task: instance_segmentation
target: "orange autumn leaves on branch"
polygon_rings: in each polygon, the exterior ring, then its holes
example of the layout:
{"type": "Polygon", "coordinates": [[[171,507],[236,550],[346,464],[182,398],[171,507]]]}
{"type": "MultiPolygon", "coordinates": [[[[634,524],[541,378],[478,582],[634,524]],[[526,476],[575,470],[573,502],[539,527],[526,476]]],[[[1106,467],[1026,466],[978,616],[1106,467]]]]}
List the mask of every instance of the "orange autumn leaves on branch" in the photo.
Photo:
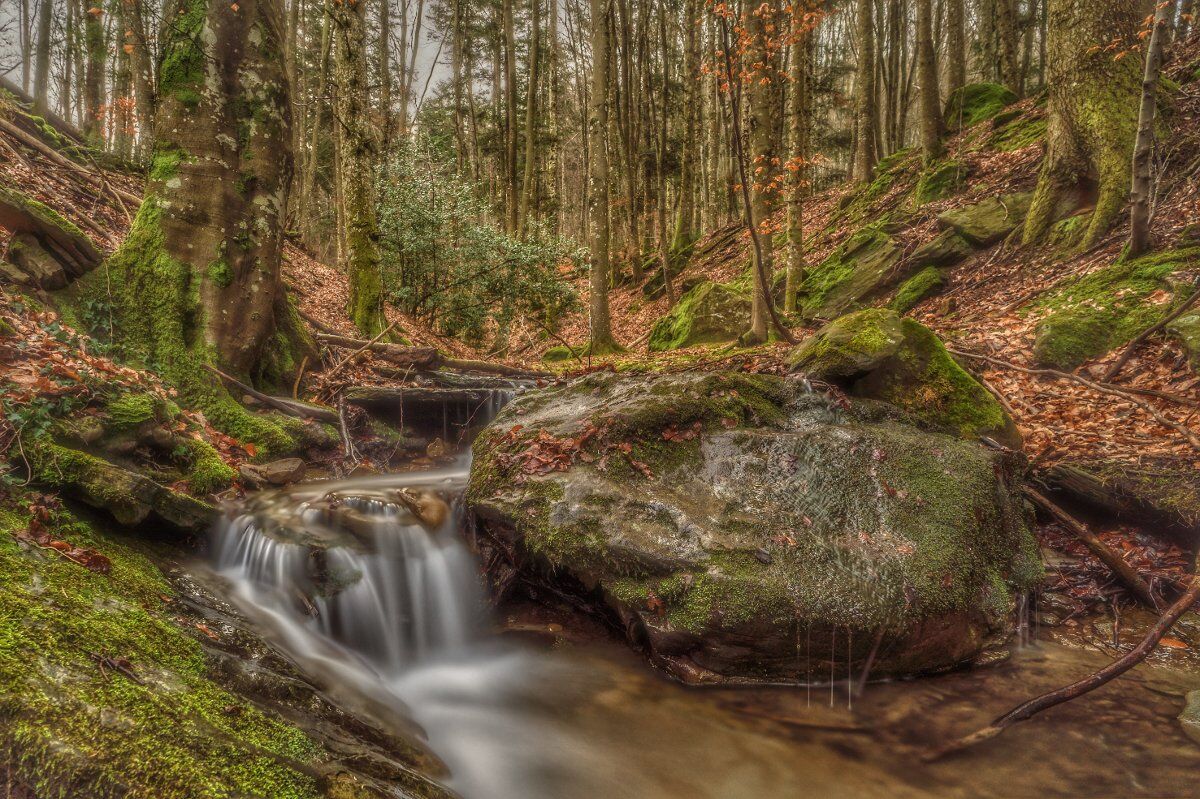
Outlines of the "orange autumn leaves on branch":
{"type": "MultiPolygon", "coordinates": [[[[710,14],[726,23],[733,38],[728,61],[724,51],[718,46],[701,60],[700,75],[714,77],[720,93],[728,95],[748,85],[766,86],[778,81],[793,83],[795,78],[788,73],[785,56],[790,48],[800,46],[827,14],[816,2],[798,2],[779,4],[766,2],[741,10],[733,3],[708,0],[710,14]],[[752,16],[762,23],[753,31],[746,21],[752,16]]],[[[813,160],[793,155],[786,158],[755,158],[750,165],[751,188],[756,194],[775,195],[804,181],[805,168],[812,165],[813,160]]],[[[759,225],[764,233],[776,232],[779,223],[762,220],[759,225]]],[[[732,188],[738,192],[742,187],[738,182],[732,188]]]]}

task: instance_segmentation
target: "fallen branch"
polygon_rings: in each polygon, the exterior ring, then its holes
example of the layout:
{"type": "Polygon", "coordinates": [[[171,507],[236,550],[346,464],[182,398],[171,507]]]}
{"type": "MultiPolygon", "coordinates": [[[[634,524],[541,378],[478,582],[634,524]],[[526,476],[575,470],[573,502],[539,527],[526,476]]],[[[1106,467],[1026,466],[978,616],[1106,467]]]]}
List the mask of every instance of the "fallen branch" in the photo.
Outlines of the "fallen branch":
{"type": "Polygon", "coordinates": [[[263,393],[208,364],[204,364],[205,368],[253,398],[287,415],[299,418],[307,418],[332,424],[339,423],[338,415],[330,409],[312,406],[307,404],[275,397],[263,393]]]}
{"type": "Polygon", "coordinates": [[[1168,324],[1184,314],[1200,299],[1200,284],[1198,284],[1196,290],[1173,312],[1156,324],[1148,328],[1129,342],[1122,352],[1119,358],[1107,369],[1102,378],[1106,382],[1112,380],[1121,370],[1141,344],[1152,335],[1161,330],[1168,324]]]}
{"type": "Polygon", "coordinates": [[[1144,604],[1153,609],[1158,609],[1159,605],[1148,585],[1133,567],[1128,564],[1121,556],[1102,541],[1085,525],[1077,520],[1052,501],[1031,487],[1025,486],[1024,491],[1026,497],[1074,534],[1094,555],[1106,565],[1121,582],[1144,604]]]}
{"type": "Polygon", "coordinates": [[[500,363],[472,360],[447,358],[432,347],[414,347],[378,342],[373,342],[337,335],[318,333],[314,337],[318,342],[338,347],[369,350],[390,362],[401,366],[431,370],[444,369],[456,371],[479,372],[504,376],[532,378],[537,377],[552,377],[550,373],[531,370],[500,363]]]}
{"type": "Polygon", "coordinates": [[[394,321],[378,333],[368,342],[350,354],[346,356],[336,364],[326,373],[325,378],[330,378],[338,372],[360,354],[366,350],[372,345],[378,342],[394,329],[398,322],[394,321]]]}
{"type": "Polygon", "coordinates": [[[1074,381],[1106,395],[1122,397],[1140,407],[1162,425],[1175,430],[1194,448],[1200,451],[1200,436],[1193,430],[1168,418],[1152,406],[1139,398],[1135,393],[1125,388],[1109,384],[1102,384],[1074,374],[1046,368],[1032,368],[1024,367],[989,356],[948,347],[947,350],[953,354],[976,359],[1032,375],[1050,377],[1074,381]]]}
{"type": "Polygon", "coordinates": [[[1185,592],[1161,616],[1155,625],[1132,650],[1103,668],[1072,684],[1029,700],[994,720],[991,724],[923,755],[923,762],[931,762],[961,751],[997,736],[1009,727],[1047,709],[1088,693],[1130,670],[1149,655],[1168,631],[1200,598],[1200,574],[1194,564],[1192,577],[1185,592]]]}
{"type": "Polygon", "coordinates": [[[0,129],[38,152],[56,164],[77,173],[96,185],[101,191],[107,191],[115,196],[119,202],[128,202],[136,207],[141,205],[141,199],[129,193],[111,186],[104,178],[86,167],[65,157],[46,144],[0,117],[0,129]]]}

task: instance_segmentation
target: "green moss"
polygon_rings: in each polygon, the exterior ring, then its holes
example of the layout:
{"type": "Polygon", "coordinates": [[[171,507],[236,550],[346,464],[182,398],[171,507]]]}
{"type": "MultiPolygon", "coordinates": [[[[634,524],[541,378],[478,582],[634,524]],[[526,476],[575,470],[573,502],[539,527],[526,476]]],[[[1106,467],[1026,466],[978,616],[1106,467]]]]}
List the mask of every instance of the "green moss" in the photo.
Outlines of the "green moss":
{"type": "Polygon", "coordinates": [[[570,347],[563,345],[558,345],[547,350],[542,357],[543,361],[549,363],[558,363],[572,360],[576,358],[575,354],[570,347]]]}
{"type": "Polygon", "coordinates": [[[839,318],[799,344],[788,356],[788,363],[793,368],[820,379],[853,377],[875,368],[883,359],[892,356],[903,339],[903,332],[897,315],[886,309],[867,309],[839,318]]]}
{"type": "Polygon", "coordinates": [[[751,303],[749,294],[734,286],[710,282],[704,282],[687,292],[666,315],[658,319],[651,330],[648,346],[653,353],[702,344],[725,343],[735,340],[749,325],[751,303]]]}
{"type": "Polygon", "coordinates": [[[10,186],[0,186],[0,201],[10,204],[22,209],[28,214],[51,226],[57,227],[75,237],[86,239],[85,234],[76,226],[56,211],[43,203],[28,196],[10,186]]]}
{"type": "Polygon", "coordinates": [[[227,259],[218,259],[210,263],[207,269],[208,278],[216,285],[222,288],[226,288],[232,284],[233,280],[233,274],[227,259]]]}
{"type": "Polygon", "coordinates": [[[924,299],[936,293],[943,287],[945,280],[943,272],[936,267],[929,266],[917,273],[902,284],[888,307],[895,312],[902,314],[906,313],[924,299]]]}
{"type": "Polygon", "coordinates": [[[161,419],[164,409],[164,401],[150,394],[144,393],[122,393],[111,399],[106,404],[105,409],[109,417],[109,427],[116,431],[130,430],[152,419],[161,419]]]}
{"type": "Polygon", "coordinates": [[[193,439],[186,444],[187,458],[189,462],[187,480],[189,491],[199,496],[205,496],[227,488],[236,476],[234,470],[223,460],[218,452],[207,442],[193,439]]]}
{"type": "Polygon", "coordinates": [[[1062,369],[1072,369],[1127,342],[1144,330],[1160,321],[1172,309],[1172,302],[1151,302],[1148,298],[1155,293],[1170,290],[1169,277],[1200,256],[1200,247],[1149,254],[1138,259],[1121,259],[1111,266],[1080,278],[1069,280],[1035,303],[1034,310],[1045,314],[1038,326],[1034,352],[1037,363],[1062,369]]]}
{"type": "Polygon", "coordinates": [[[15,784],[27,786],[40,799],[117,799],[207,799],[211,797],[268,796],[283,799],[314,799],[322,794],[312,773],[322,751],[301,732],[212,682],[200,645],[176,623],[172,606],[163,602],[173,591],[150,560],[132,544],[60,511],[52,520],[54,536],[101,552],[113,562],[110,575],[97,574],[46,551],[22,547],[9,533],[23,529],[27,521],[22,514],[0,510],[0,752],[15,784]],[[127,659],[140,684],[113,669],[102,669],[93,657],[127,659]]]}
{"type": "Polygon", "coordinates": [[[932,164],[925,169],[919,177],[913,193],[913,200],[917,205],[921,205],[948,197],[958,191],[963,184],[967,176],[967,168],[960,162],[953,159],[932,164]]]}
{"type": "Polygon", "coordinates": [[[175,33],[169,37],[160,61],[158,92],[160,97],[173,97],[188,109],[195,109],[201,101],[206,79],[206,58],[203,46],[205,35],[207,8],[206,0],[187,0],[169,24],[175,33]]]}
{"type": "Polygon", "coordinates": [[[892,238],[877,225],[871,225],[857,231],[820,264],[809,271],[799,289],[799,304],[805,318],[833,318],[855,307],[858,303],[874,294],[890,277],[893,268],[904,254],[892,238]]]}
{"type": "Polygon", "coordinates": [[[1021,116],[1002,125],[998,124],[996,130],[990,135],[987,144],[991,149],[1002,152],[1010,152],[1025,148],[1043,140],[1047,133],[1047,123],[1044,117],[1021,116]]]}
{"type": "Polygon", "coordinates": [[[204,365],[213,363],[216,356],[200,334],[203,321],[199,297],[199,281],[189,266],[171,257],[164,249],[160,204],[152,194],[142,205],[123,244],[110,259],[108,272],[117,312],[115,331],[122,354],[134,363],[157,370],[166,381],[177,388],[185,405],[201,410],[212,424],[238,440],[255,444],[264,455],[290,452],[295,443],[276,421],[247,412],[219,383],[204,365]]]}
{"type": "Polygon", "coordinates": [[[978,83],[965,86],[955,91],[947,100],[944,117],[951,128],[958,130],[967,128],[994,117],[1018,99],[1016,95],[1004,86],[992,83],[978,83]]]}

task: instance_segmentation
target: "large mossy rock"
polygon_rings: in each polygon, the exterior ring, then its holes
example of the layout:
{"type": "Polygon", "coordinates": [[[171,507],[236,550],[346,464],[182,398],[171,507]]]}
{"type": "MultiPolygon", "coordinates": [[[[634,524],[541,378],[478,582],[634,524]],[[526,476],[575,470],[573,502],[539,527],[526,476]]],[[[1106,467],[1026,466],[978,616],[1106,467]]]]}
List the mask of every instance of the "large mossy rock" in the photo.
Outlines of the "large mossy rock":
{"type": "Polygon", "coordinates": [[[933,239],[915,249],[909,258],[910,262],[923,265],[940,266],[952,266],[964,260],[974,252],[972,245],[968,242],[953,229],[943,231],[933,239]]]}
{"type": "Polygon", "coordinates": [[[1017,101],[1017,96],[1006,87],[993,83],[975,83],[962,87],[951,94],[946,103],[944,118],[948,127],[952,130],[961,130],[997,116],[1009,105],[1017,101]]]}
{"type": "Polygon", "coordinates": [[[85,234],[54,210],[13,188],[0,186],[0,227],[13,233],[14,237],[9,246],[8,258],[15,270],[4,272],[16,282],[49,290],[61,288],[75,278],[86,274],[101,262],[102,256],[85,234]]]}
{"type": "Polygon", "coordinates": [[[805,318],[833,319],[884,291],[906,276],[902,268],[904,254],[902,246],[883,230],[872,226],[861,229],[835,250],[825,261],[809,272],[799,290],[800,307],[805,318]]]}
{"type": "Polygon", "coordinates": [[[945,227],[954,231],[966,241],[976,247],[987,247],[1003,239],[1023,224],[1032,200],[1032,193],[1018,193],[999,197],[990,197],[976,204],[952,209],[938,215],[938,221],[945,227]]]}
{"type": "Polygon", "coordinates": [[[1169,336],[1179,342],[1187,356],[1191,367],[1194,372],[1200,373],[1200,311],[1185,314],[1167,324],[1166,331],[1169,336]]]}
{"type": "Polygon", "coordinates": [[[931,672],[970,662],[994,636],[1005,634],[1015,595],[1038,580],[1041,565],[1019,501],[1019,457],[911,426],[902,413],[881,403],[837,401],[807,390],[802,380],[731,373],[690,373],[639,377],[595,374],[565,385],[524,394],[513,400],[475,442],[468,500],[481,526],[483,548],[495,547],[490,576],[500,586],[541,582],[588,599],[618,619],[633,640],[685,681],[794,680],[835,663],[858,674],[874,649],[873,677],[931,672]]]}
{"type": "Polygon", "coordinates": [[[886,309],[869,309],[839,318],[799,344],[787,358],[793,369],[810,377],[843,385],[852,396],[881,400],[905,409],[923,425],[948,430],[967,438],[986,436],[1018,449],[1022,440],[1011,418],[985,388],[955,362],[936,335],[917,322],[886,309]]]}
{"type": "Polygon", "coordinates": [[[1172,309],[1177,287],[1170,282],[1173,274],[1187,268],[1200,253],[1200,246],[1148,254],[1138,259],[1121,259],[1112,265],[1082,277],[1070,279],[1053,289],[1035,303],[1033,309],[1044,314],[1036,329],[1034,356],[1039,365],[1071,370],[1124,344],[1149,327],[1161,321],[1172,309]]]}
{"type": "Polygon", "coordinates": [[[705,282],[688,291],[666,315],[657,320],[652,329],[648,344],[650,351],[666,351],[703,344],[723,343],[736,340],[749,326],[751,303],[750,296],[737,287],[713,282],[705,282]]]}

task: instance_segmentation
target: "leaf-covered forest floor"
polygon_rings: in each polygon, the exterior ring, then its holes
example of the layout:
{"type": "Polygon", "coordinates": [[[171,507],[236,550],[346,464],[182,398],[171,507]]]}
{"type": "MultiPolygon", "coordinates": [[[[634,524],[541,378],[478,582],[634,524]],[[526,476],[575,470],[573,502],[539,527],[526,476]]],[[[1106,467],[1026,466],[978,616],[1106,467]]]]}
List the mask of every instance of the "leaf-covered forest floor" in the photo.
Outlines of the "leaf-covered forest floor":
{"type": "MultiPolygon", "coordinates": [[[[1036,466],[1097,459],[1184,474],[1200,472],[1200,453],[1180,431],[1200,427],[1200,379],[1176,341],[1158,334],[1144,343],[1114,381],[1121,391],[1109,394],[1067,377],[1031,374],[1036,328],[1050,307],[1044,301],[1068,282],[1105,270],[1118,260],[1128,232],[1123,221],[1098,245],[1081,254],[1060,246],[1022,247],[1010,239],[974,253],[945,271],[945,289],[913,306],[909,314],[937,332],[956,351],[988,356],[994,361],[962,360],[1005,401],[1025,437],[1025,452],[1036,466]]],[[[804,205],[808,265],[818,265],[859,229],[885,218],[907,256],[940,234],[939,213],[1034,187],[1043,150],[1044,106],[1035,97],[1006,109],[1005,127],[1034,133],[1028,140],[997,147],[998,125],[989,120],[949,137],[947,159],[958,162],[968,178],[953,195],[918,205],[910,200],[923,173],[917,150],[905,150],[879,168],[891,177],[865,187],[837,186],[817,193],[804,205]]],[[[8,291],[0,296],[0,316],[18,335],[1,350],[5,410],[83,393],[97,381],[124,381],[167,397],[172,393],[151,374],[116,364],[60,322],[51,311],[8,291]]],[[[141,178],[116,166],[87,170],[104,176],[99,183],[0,128],[0,183],[16,186],[77,225],[107,255],[122,241],[135,210],[117,194],[140,195],[141,178]]],[[[1177,53],[1166,73],[1178,83],[1158,157],[1161,176],[1152,226],[1159,248],[1176,248],[1195,235],[1200,214],[1200,81],[1187,79],[1200,57],[1200,47],[1177,53]]],[[[623,355],[558,365],[565,375],[597,369],[623,370],[721,368],[769,372],[786,372],[784,343],[748,349],[720,346],[651,354],[645,347],[652,325],[670,308],[666,297],[648,298],[639,286],[621,284],[611,294],[613,326],[630,351],[623,355]]],[[[282,274],[310,330],[351,336],[355,333],[344,311],[349,288],[343,274],[289,243],[282,274]]],[[[1119,592],[1106,570],[1073,538],[1051,524],[1041,529],[1043,540],[1069,557],[1059,565],[1051,586],[1076,599],[1081,609],[1119,592]]],[[[746,274],[750,243],[739,223],[733,222],[697,242],[692,260],[676,283],[732,282],[746,274]]],[[[1100,535],[1150,578],[1177,583],[1188,565],[1180,548],[1128,526],[1109,522],[1100,535]]],[[[338,385],[396,383],[374,369],[381,364],[365,351],[340,368],[334,384],[324,379],[320,370],[341,362],[345,353],[325,352],[322,364],[310,364],[299,396],[327,394],[338,385]]],[[[403,340],[459,358],[485,358],[487,353],[434,331],[389,306],[386,314],[403,340]]],[[[255,454],[193,415],[180,422],[213,444],[227,464],[235,468],[255,454]]],[[[508,350],[524,365],[544,369],[539,356],[559,341],[518,328],[508,350]]],[[[558,334],[573,346],[586,343],[587,317],[576,314],[563,321],[558,334]]],[[[1075,370],[1085,379],[1096,382],[1124,347],[1120,346],[1075,370]]],[[[0,422],[0,448],[16,439],[12,420],[0,422]]],[[[1200,280],[1200,262],[1193,260],[1174,279],[1200,280]]],[[[1145,297],[1145,302],[1166,305],[1173,297],[1164,291],[1145,297]]],[[[800,339],[817,328],[797,325],[792,332],[800,339]]]]}

